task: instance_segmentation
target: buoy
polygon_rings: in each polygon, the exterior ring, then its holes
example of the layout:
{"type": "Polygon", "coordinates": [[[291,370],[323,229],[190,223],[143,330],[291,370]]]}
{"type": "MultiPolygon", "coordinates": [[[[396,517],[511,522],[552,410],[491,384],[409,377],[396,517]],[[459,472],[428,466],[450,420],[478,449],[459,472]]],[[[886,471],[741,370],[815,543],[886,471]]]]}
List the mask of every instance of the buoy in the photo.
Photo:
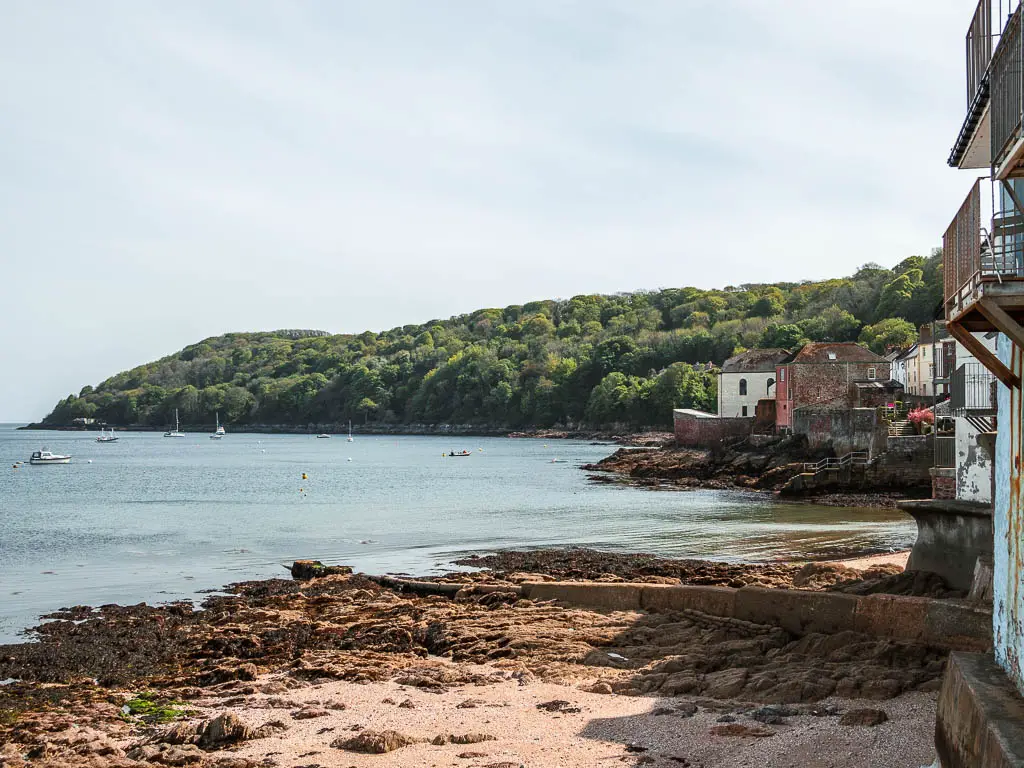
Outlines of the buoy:
{"type": "Polygon", "coordinates": [[[88,465],[93,463],[93,460],[87,460],[88,465]]]}
{"type": "Polygon", "coordinates": [[[304,480],[308,479],[307,475],[304,471],[301,476],[303,480],[304,480]]]}
{"type": "Polygon", "coordinates": [[[350,456],[347,460],[348,462],[352,462],[352,458],[350,456]]]}

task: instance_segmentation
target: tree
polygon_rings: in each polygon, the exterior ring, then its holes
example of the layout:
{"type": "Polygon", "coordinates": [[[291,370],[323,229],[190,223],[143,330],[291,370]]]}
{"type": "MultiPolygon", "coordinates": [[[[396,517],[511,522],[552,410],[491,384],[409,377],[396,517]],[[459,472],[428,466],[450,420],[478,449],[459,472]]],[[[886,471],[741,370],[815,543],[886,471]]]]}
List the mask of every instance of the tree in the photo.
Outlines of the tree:
{"type": "Polygon", "coordinates": [[[369,414],[372,411],[376,411],[379,407],[376,402],[368,397],[363,397],[359,402],[357,408],[364,413],[364,424],[368,422],[369,414]]]}
{"type": "Polygon", "coordinates": [[[900,318],[888,318],[872,325],[864,327],[861,332],[858,341],[879,354],[884,354],[893,349],[902,349],[910,346],[917,339],[917,329],[909,322],[900,318]]]}

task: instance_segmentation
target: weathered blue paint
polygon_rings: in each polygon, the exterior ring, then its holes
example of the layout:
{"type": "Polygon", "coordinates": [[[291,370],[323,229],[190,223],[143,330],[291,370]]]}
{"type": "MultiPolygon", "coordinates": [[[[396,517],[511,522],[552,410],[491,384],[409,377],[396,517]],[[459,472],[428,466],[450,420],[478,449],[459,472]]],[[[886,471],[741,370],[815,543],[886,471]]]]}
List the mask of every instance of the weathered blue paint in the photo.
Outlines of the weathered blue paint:
{"type": "MultiPolygon", "coordinates": [[[[1024,456],[1022,449],[1022,435],[1024,428],[1022,421],[1022,394],[1019,388],[1010,389],[1000,383],[998,390],[998,429],[996,447],[996,484],[993,522],[994,536],[993,561],[994,565],[993,588],[994,599],[993,631],[996,660],[1013,681],[1019,691],[1024,695],[1024,498],[1022,492],[1022,467],[1024,456]]],[[[999,358],[1018,376],[1022,376],[1022,354],[1004,334],[999,335],[997,350],[999,358]]]]}

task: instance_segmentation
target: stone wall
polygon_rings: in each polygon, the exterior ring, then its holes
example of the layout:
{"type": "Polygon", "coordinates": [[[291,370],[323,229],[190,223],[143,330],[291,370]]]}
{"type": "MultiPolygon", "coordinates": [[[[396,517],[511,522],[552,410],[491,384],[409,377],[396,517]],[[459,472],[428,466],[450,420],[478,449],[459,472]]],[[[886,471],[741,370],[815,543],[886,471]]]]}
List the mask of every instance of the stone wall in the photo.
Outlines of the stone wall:
{"type": "Polygon", "coordinates": [[[807,407],[841,409],[847,409],[853,404],[852,382],[872,379],[883,381],[888,380],[892,364],[885,362],[855,363],[835,362],[833,363],[810,363],[790,365],[789,397],[793,402],[794,411],[807,407]],[[874,377],[869,375],[874,371],[874,377]]]}
{"type": "Polygon", "coordinates": [[[865,408],[836,410],[830,407],[802,407],[794,410],[792,426],[793,433],[806,435],[809,449],[816,452],[832,450],[838,457],[854,451],[868,451],[874,454],[887,450],[887,428],[875,409],[865,408]]]}
{"type": "Polygon", "coordinates": [[[746,418],[740,418],[698,417],[677,412],[674,415],[674,428],[676,445],[680,447],[711,447],[720,443],[724,438],[745,436],[750,434],[754,420],[753,416],[746,418]]]}

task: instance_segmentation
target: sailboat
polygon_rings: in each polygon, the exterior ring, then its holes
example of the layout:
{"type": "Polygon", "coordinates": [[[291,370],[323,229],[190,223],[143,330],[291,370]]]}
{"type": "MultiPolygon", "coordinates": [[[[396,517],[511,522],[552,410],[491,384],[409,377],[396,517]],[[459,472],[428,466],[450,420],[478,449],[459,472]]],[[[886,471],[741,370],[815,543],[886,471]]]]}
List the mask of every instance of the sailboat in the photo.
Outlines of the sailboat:
{"type": "Polygon", "coordinates": [[[169,431],[164,434],[164,437],[182,438],[186,437],[185,433],[180,432],[179,427],[178,410],[176,407],[175,412],[175,427],[173,431],[169,431]]]}
{"type": "Polygon", "coordinates": [[[113,426],[112,426],[108,435],[101,426],[100,435],[96,438],[96,442],[102,443],[113,442],[119,440],[119,437],[114,434],[113,426]]]}
{"type": "Polygon", "coordinates": [[[347,442],[354,442],[354,439],[352,435],[352,424],[351,420],[349,420],[348,427],[349,427],[347,439],[347,442]]]}
{"type": "Polygon", "coordinates": [[[216,412],[216,429],[214,433],[210,435],[210,439],[222,439],[226,434],[224,427],[219,423],[219,412],[216,412]]]}

